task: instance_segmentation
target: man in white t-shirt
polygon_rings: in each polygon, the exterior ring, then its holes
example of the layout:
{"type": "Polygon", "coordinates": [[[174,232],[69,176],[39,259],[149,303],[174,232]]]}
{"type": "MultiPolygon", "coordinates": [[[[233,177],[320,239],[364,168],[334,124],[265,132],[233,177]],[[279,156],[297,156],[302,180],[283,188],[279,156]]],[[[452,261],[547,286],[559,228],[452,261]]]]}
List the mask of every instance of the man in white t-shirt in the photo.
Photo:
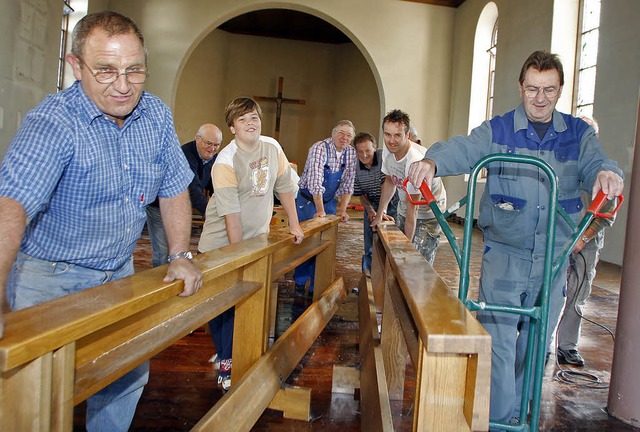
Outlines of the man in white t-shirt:
{"type": "MultiPolygon", "coordinates": [[[[425,148],[409,139],[410,127],[409,115],[397,109],[389,112],[383,119],[383,130],[384,142],[382,171],[386,176],[382,188],[382,192],[376,218],[372,222],[372,228],[381,222],[390,200],[397,189],[399,194],[399,200],[396,224],[400,228],[429,263],[433,266],[436,250],[440,240],[441,229],[432,211],[429,206],[415,206],[408,200],[402,184],[408,173],[408,169],[412,162],[422,160],[426,152],[425,148]]],[[[446,207],[446,191],[439,177],[434,179],[430,187],[439,207],[443,212],[446,207]]],[[[422,200],[419,190],[408,184],[408,190],[414,201],[422,200]]]]}

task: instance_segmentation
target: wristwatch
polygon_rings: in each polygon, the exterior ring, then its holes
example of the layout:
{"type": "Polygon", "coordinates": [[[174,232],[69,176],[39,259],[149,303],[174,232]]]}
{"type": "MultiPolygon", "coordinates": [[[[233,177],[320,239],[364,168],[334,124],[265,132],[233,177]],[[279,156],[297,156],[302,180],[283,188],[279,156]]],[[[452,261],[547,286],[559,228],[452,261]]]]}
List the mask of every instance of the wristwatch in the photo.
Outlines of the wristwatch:
{"type": "Polygon", "coordinates": [[[183,252],[179,252],[168,255],[167,259],[169,263],[177,259],[184,258],[191,260],[193,257],[191,251],[181,251],[183,252]]]}

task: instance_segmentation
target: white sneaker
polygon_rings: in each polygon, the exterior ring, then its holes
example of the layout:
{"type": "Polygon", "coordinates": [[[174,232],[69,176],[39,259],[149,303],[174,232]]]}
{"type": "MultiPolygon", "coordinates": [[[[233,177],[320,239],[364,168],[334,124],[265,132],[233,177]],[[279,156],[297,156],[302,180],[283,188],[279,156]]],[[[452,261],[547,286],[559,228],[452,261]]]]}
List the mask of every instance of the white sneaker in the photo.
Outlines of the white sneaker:
{"type": "Polygon", "coordinates": [[[218,355],[216,352],[208,361],[208,362],[213,363],[213,369],[215,370],[219,370],[220,368],[220,358],[219,360],[218,355]]]}
{"type": "Polygon", "coordinates": [[[231,383],[231,377],[229,376],[219,376],[218,379],[218,384],[221,384],[224,391],[228,391],[230,389],[231,383]]]}

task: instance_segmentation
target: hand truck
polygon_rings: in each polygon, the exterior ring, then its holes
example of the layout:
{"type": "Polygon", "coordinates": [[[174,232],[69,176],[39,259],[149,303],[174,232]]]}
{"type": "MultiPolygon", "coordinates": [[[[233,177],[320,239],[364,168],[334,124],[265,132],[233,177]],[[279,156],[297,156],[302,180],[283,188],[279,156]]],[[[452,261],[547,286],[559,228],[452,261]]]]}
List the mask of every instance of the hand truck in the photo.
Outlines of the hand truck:
{"type": "MultiPolygon", "coordinates": [[[[438,208],[437,203],[427,184],[423,182],[419,189],[425,200],[413,201],[407,191],[407,197],[413,205],[429,205],[451,246],[459,266],[460,274],[458,297],[470,311],[484,310],[522,315],[530,318],[529,336],[527,344],[519,424],[490,422],[490,428],[497,428],[507,431],[538,431],[541,393],[545,362],[548,327],[550,286],[552,281],[584,232],[595,217],[610,218],[616,214],[624,199],[622,195],[617,197],[618,204],[611,213],[600,213],[601,208],[608,200],[602,191],[598,193],[581,221],[576,225],[563,208],[558,205],[558,180],[553,168],[546,162],[533,156],[506,154],[491,154],[481,159],[473,168],[469,177],[467,195],[452,206],[444,213],[438,208]],[[549,217],[547,229],[547,238],[554,241],[547,241],[545,251],[543,283],[536,305],[531,307],[521,307],[493,304],[468,299],[470,257],[476,184],[478,176],[482,168],[491,162],[510,162],[533,165],[543,170],[549,179],[550,188],[549,201],[549,217]],[[557,258],[553,260],[555,240],[556,217],[558,213],[572,229],[574,233],[557,258]],[[446,218],[465,204],[466,208],[463,240],[461,249],[446,218]],[[530,413],[528,417],[529,399],[527,395],[533,379],[533,386],[530,413]],[[527,425],[527,417],[531,421],[527,425]]],[[[403,183],[406,192],[407,179],[403,183]]]]}

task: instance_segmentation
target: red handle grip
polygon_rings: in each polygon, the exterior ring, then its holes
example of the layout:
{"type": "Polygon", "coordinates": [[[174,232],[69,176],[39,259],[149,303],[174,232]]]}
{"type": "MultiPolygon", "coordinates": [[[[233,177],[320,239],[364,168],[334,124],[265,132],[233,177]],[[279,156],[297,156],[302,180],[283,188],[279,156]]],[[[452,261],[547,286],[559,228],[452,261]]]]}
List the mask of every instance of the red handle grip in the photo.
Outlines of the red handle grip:
{"type": "Polygon", "coordinates": [[[599,211],[604,205],[607,201],[607,196],[601,191],[599,191],[596,196],[593,200],[587,211],[593,213],[594,217],[605,218],[609,219],[615,216],[617,212],[624,200],[623,195],[619,195],[617,198],[618,201],[616,206],[611,213],[600,213],[599,211]]]}
{"type": "Polygon", "coordinates": [[[435,202],[436,200],[429,188],[429,187],[425,181],[422,182],[419,189],[422,195],[426,199],[423,201],[415,201],[411,198],[411,194],[407,190],[407,185],[409,181],[409,178],[405,178],[403,182],[403,188],[407,196],[407,199],[414,205],[428,205],[432,202],[435,202]]]}

